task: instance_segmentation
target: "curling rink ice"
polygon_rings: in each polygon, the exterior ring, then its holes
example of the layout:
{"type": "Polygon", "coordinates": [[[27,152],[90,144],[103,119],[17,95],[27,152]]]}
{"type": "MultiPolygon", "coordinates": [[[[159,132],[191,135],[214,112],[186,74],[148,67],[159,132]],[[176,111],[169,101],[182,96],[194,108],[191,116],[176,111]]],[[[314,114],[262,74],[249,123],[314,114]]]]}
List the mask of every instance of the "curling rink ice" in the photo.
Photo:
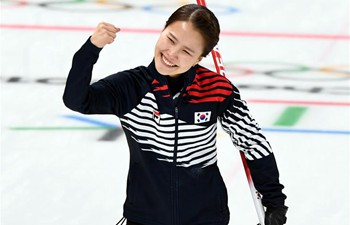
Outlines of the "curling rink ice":
{"type": "MultiPolygon", "coordinates": [[[[0,12],[1,50],[1,225],[114,225],[122,216],[122,207],[125,199],[128,164],[128,151],[125,138],[120,128],[118,117],[102,115],[83,115],[69,110],[62,103],[62,93],[73,55],[87,39],[99,21],[110,22],[122,28],[116,42],[104,48],[94,69],[93,79],[97,80],[117,71],[151,63],[153,55],[153,48],[166,19],[179,5],[196,1],[135,0],[131,1],[95,0],[1,0],[0,12]]],[[[251,111],[273,147],[287,198],[286,203],[289,207],[287,225],[349,225],[350,84],[349,55],[349,0],[296,0],[292,1],[262,0],[257,1],[207,0],[207,5],[217,14],[222,30],[219,46],[229,79],[239,87],[242,96],[248,103],[251,111]]],[[[234,147],[228,137],[220,128],[218,132],[218,163],[228,188],[231,217],[230,225],[256,225],[258,221],[238,151],[234,147]]],[[[213,68],[212,58],[208,56],[201,64],[213,68]]]]}

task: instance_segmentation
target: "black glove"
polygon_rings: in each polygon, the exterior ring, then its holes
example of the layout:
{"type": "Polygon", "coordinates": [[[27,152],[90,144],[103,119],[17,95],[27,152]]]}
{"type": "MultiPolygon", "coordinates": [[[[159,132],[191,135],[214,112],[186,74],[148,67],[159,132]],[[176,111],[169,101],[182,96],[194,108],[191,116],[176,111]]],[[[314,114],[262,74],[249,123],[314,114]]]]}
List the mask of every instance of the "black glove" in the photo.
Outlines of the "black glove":
{"type": "Polygon", "coordinates": [[[285,224],[287,219],[286,216],[286,215],[288,208],[287,206],[268,206],[265,213],[265,225],[281,225],[285,224]]]}

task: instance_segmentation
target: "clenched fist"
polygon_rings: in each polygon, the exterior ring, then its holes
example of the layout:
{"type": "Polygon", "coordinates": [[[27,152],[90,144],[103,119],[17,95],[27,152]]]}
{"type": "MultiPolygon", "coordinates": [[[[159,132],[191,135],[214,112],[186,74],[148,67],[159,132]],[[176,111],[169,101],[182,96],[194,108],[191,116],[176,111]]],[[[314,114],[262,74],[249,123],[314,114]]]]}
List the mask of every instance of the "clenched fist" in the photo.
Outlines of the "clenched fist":
{"type": "Polygon", "coordinates": [[[120,31],[120,28],[115,27],[114,25],[109,23],[104,22],[100,22],[102,23],[99,23],[92,35],[90,39],[91,42],[97,47],[102,48],[107,44],[111,44],[114,40],[116,37],[116,33],[120,31]]]}

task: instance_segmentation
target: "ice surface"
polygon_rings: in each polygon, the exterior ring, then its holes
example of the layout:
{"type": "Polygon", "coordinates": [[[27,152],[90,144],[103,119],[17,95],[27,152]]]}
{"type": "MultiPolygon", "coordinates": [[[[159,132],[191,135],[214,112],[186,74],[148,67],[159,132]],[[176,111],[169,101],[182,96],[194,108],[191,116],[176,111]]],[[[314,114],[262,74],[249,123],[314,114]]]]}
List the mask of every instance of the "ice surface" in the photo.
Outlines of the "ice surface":
{"type": "MultiPolygon", "coordinates": [[[[94,79],[98,79],[118,71],[149,63],[152,59],[154,45],[158,37],[157,30],[161,30],[169,13],[182,4],[191,1],[109,1],[72,1],[68,3],[57,1],[1,1],[1,199],[1,225],[78,225],[115,224],[122,216],[128,161],[128,151],[124,135],[119,132],[119,122],[115,116],[80,115],[65,108],[61,100],[65,80],[71,64],[72,56],[88,37],[98,22],[105,20],[123,28],[116,42],[103,50],[94,70],[94,79]],[[116,126],[116,130],[107,130],[106,125],[116,126]],[[121,4],[128,4],[128,9],[121,9],[121,4]]],[[[230,78],[240,89],[243,98],[247,100],[252,113],[263,129],[275,152],[289,207],[288,224],[301,225],[349,225],[349,152],[350,148],[349,89],[349,2],[345,0],[290,1],[264,0],[257,1],[207,0],[208,5],[218,15],[223,31],[219,46],[230,78]],[[306,107],[305,114],[292,126],[277,126],[273,125],[285,109],[292,106],[306,107]]],[[[231,225],[245,225],[258,223],[239,155],[226,134],[220,129],[218,135],[218,158],[220,167],[229,191],[229,204],[231,212],[231,225]]],[[[212,59],[208,57],[201,63],[206,66],[213,67],[212,59]]]]}

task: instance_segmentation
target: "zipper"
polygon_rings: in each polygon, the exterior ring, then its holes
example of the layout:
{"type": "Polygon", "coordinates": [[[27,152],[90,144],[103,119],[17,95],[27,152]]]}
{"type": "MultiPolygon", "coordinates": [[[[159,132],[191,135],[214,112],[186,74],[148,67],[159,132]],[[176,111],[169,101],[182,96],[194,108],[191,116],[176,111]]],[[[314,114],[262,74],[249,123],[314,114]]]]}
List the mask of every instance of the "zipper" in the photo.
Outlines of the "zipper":
{"type": "Polygon", "coordinates": [[[172,178],[173,186],[173,212],[173,223],[174,225],[178,225],[179,224],[178,211],[179,204],[178,203],[178,197],[179,199],[178,192],[178,179],[177,162],[177,158],[178,138],[178,107],[176,104],[175,109],[175,136],[173,161],[172,170],[173,180],[172,178]]]}
{"type": "Polygon", "coordinates": [[[174,187],[173,191],[174,202],[173,200],[174,206],[174,219],[173,221],[174,225],[180,225],[179,216],[179,179],[177,163],[178,144],[179,128],[179,108],[182,104],[183,100],[183,95],[186,89],[186,85],[180,90],[180,95],[176,98],[174,102],[175,108],[175,136],[173,165],[172,167],[173,169],[173,177],[174,187]]]}
{"type": "MultiPolygon", "coordinates": [[[[179,130],[178,128],[179,124],[178,119],[179,121],[179,108],[182,103],[183,98],[182,96],[185,90],[185,84],[184,82],[184,87],[176,94],[173,97],[173,103],[175,107],[174,109],[175,125],[174,149],[173,160],[173,162],[171,168],[171,194],[173,206],[173,219],[172,224],[174,225],[178,225],[180,224],[179,217],[179,185],[178,178],[179,180],[177,162],[178,140],[178,136],[179,130]]],[[[169,94],[171,95],[170,91],[169,89],[169,94]]]]}

